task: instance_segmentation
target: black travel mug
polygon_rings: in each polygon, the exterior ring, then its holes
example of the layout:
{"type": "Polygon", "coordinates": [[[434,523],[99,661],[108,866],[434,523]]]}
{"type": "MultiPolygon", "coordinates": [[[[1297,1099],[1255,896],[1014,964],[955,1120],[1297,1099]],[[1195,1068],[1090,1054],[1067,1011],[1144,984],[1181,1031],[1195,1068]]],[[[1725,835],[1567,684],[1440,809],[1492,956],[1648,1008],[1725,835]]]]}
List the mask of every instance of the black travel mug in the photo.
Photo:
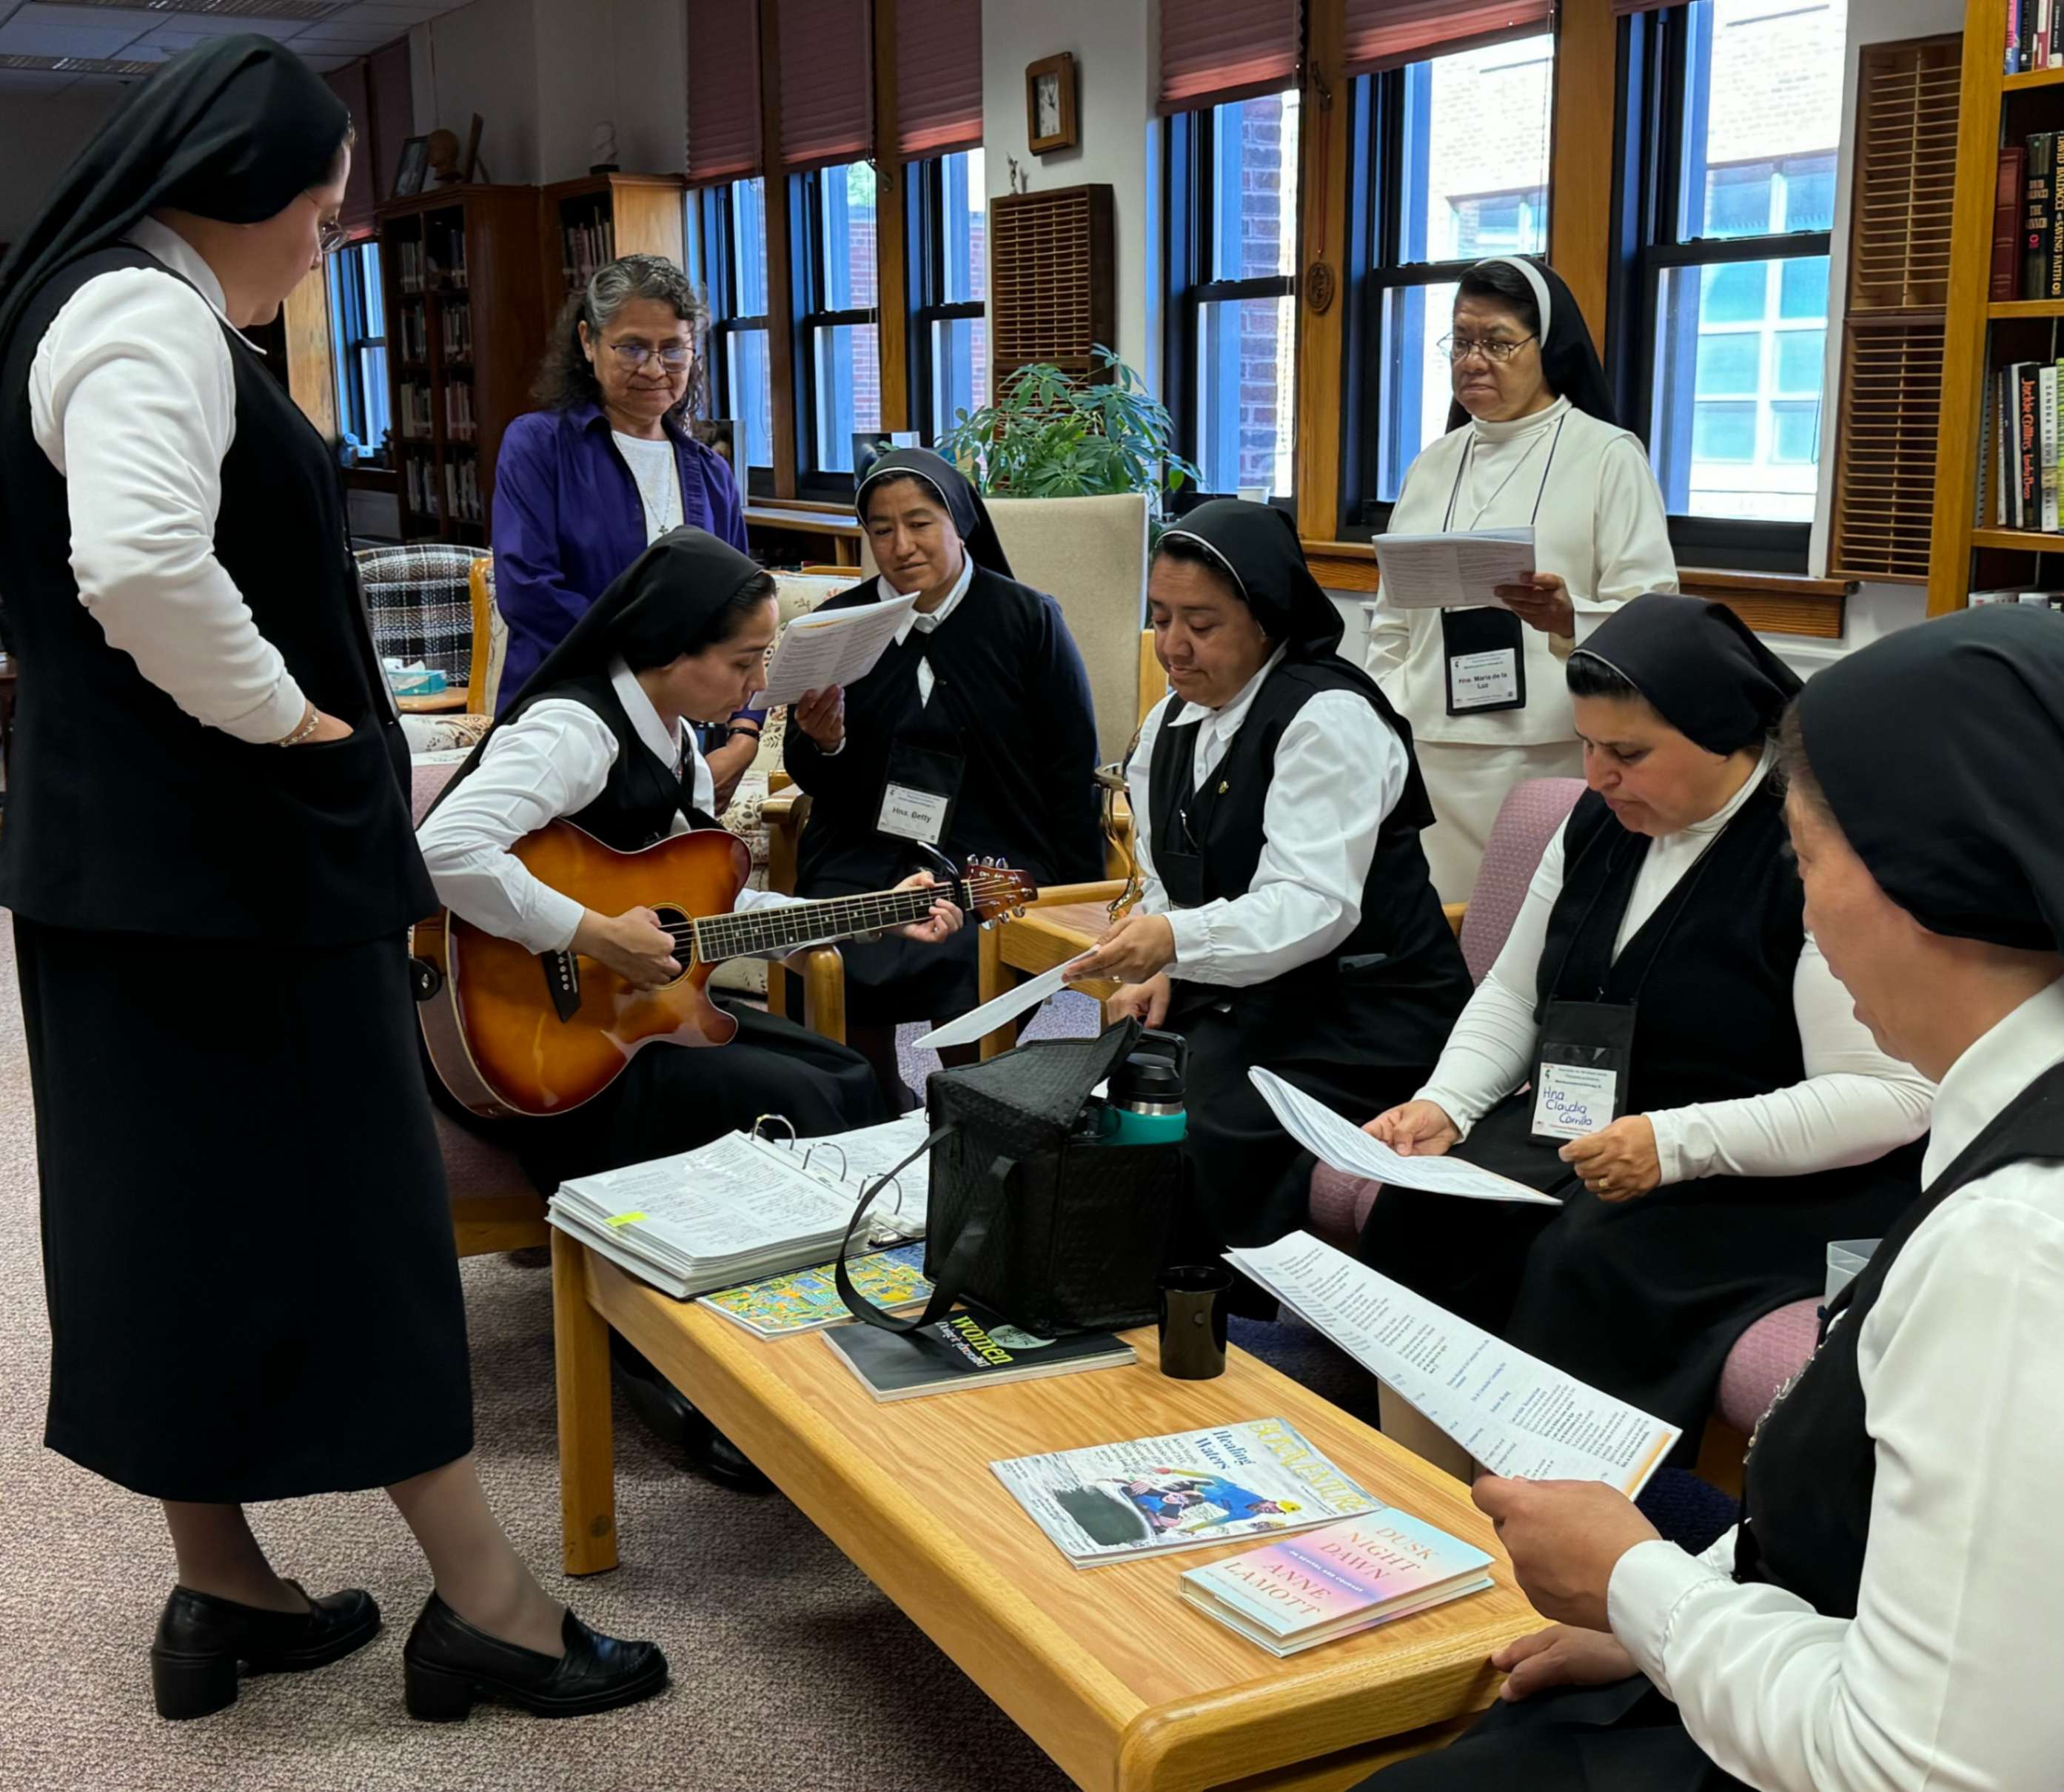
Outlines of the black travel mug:
{"type": "Polygon", "coordinates": [[[1162,1374],[1174,1379],[1214,1379],[1224,1372],[1228,1339],[1228,1298],[1234,1280],[1231,1272],[1220,1269],[1201,1266],[1171,1267],[1157,1279],[1159,1297],[1159,1357],[1162,1374]]]}

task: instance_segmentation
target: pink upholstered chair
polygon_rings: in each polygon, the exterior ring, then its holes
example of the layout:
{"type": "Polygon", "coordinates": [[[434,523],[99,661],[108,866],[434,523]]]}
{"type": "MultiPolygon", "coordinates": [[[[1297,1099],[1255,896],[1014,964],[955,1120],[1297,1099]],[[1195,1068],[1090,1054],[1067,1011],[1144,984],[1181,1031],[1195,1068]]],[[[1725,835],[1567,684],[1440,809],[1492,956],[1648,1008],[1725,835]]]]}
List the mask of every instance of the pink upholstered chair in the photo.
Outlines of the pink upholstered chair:
{"type": "MultiPolygon", "coordinates": [[[[513,1153],[460,1124],[436,1109],[434,1123],[447,1174],[457,1250],[460,1256],[516,1250],[549,1242],[544,1202],[513,1153]]],[[[413,817],[418,824],[457,768],[457,764],[418,763],[412,769],[413,817]]]]}

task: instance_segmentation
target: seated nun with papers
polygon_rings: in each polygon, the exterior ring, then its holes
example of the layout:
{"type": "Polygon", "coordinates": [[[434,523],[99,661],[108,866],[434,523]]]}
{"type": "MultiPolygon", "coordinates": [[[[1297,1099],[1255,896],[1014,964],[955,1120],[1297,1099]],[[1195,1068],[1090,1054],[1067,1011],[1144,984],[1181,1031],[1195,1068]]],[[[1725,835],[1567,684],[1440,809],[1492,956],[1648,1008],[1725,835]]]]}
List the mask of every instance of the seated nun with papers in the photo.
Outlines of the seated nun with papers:
{"type": "Polygon", "coordinates": [[[1802,922],[1803,892],[1787,849],[1772,731],[1800,681],[1723,605],[1649,593],[1603,621],[1566,667],[1590,788],[1546,852],[1505,947],[1456,1026],[1429,1082],[1366,1130],[1403,1154],[1458,1154],[1558,1198],[1562,1206],[1494,1206],[1387,1186],[1375,1202],[1361,1243],[1364,1261],[1531,1353],[1683,1429],[1677,1460],[1694,1456],[1727,1353],[1747,1326],[1780,1306],[1822,1291],[1829,1242],[1881,1236],[1917,1190],[1918,1139],[1929,1125],[1931,1085],[1876,1048],[1802,922]]]}
{"type": "Polygon", "coordinates": [[[1343,621],[1306,566],[1291,519],[1268,505],[1222,499],[1197,506],[1160,538],[1150,573],[1148,599],[1156,649],[1173,688],[1145,722],[1127,771],[1145,898],[1069,976],[1121,979],[1111,1009],[1182,1033],[1189,1044],[1187,1142],[1200,1227],[1183,1246],[1199,1251],[1271,1243],[1303,1223],[1309,1166],[1248,1077],[1260,1065],[1332,1109],[1363,1113],[1419,1086],[1468,994],[1468,974],[1429,881],[1418,836],[1432,817],[1406,727],[1372,679],[1337,654],[1343,621]]]}

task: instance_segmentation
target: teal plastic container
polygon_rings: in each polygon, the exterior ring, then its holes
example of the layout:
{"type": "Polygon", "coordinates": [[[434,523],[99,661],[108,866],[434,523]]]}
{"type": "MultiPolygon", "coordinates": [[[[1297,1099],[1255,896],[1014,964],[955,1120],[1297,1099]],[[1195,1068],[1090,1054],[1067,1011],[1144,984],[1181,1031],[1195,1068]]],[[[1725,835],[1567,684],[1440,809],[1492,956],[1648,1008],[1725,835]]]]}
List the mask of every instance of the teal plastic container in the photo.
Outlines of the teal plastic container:
{"type": "Polygon", "coordinates": [[[1185,1089],[1187,1057],[1187,1041],[1177,1033],[1149,1029],[1109,1079],[1102,1134],[1108,1142],[1126,1145],[1161,1144],[1179,1142],[1187,1135],[1185,1089]]]}

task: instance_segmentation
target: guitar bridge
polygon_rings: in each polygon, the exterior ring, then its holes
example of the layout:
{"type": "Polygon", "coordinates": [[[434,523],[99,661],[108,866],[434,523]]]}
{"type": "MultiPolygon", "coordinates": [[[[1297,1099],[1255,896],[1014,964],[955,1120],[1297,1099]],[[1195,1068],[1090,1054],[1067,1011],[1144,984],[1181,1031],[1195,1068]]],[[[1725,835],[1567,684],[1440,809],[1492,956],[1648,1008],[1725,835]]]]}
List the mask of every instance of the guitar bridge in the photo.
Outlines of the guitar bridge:
{"type": "Polygon", "coordinates": [[[540,959],[553,1008],[562,1024],[573,1021],[580,1004],[580,984],[576,957],[570,951],[542,954],[540,959]]]}

